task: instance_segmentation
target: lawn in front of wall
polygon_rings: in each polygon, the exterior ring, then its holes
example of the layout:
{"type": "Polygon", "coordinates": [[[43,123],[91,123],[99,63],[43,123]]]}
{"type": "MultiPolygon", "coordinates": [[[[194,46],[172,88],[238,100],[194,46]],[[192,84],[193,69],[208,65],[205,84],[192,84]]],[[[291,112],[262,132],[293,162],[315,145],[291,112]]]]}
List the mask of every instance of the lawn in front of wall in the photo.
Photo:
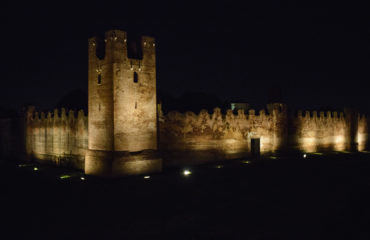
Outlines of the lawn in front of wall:
{"type": "Polygon", "coordinates": [[[18,164],[2,161],[0,164],[2,171],[0,178],[2,193],[2,201],[1,208],[3,221],[1,234],[7,237],[8,231],[16,238],[26,238],[121,239],[312,239],[370,239],[369,227],[370,211],[370,154],[364,153],[348,154],[338,153],[336,154],[307,154],[306,159],[302,156],[269,158],[268,157],[255,161],[250,159],[236,160],[205,165],[171,169],[166,169],[163,173],[150,175],[116,179],[104,179],[85,176],[82,172],[35,164],[18,164]]]}

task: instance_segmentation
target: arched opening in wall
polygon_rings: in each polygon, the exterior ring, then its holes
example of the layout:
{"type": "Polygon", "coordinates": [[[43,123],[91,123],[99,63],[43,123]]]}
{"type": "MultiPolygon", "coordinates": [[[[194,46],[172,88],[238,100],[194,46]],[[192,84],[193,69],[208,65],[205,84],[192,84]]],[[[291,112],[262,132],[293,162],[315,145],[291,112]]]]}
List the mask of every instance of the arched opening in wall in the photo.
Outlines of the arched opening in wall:
{"type": "Polygon", "coordinates": [[[105,43],[104,38],[106,37],[102,34],[96,37],[96,56],[100,59],[104,59],[105,55],[105,43]]]}
{"type": "Polygon", "coordinates": [[[141,36],[137,34],[133,33],[131,33],[127,35],[127,50],[128,58],[135,59],[142,59],[143,57],[143,55],[141,43],[141,36]]]}
{"type": "Polygon", "coordinates": [[[102,81],[102,79],[101,74],[98,74],[97,80],[97,84],[100,85],[102,81]]]}
{"type": "Polygon", "coordinates": [[[137,72],[134,72],[133,78],[133,82],[136,83],[138,83],[138,76],[137,72]]]}

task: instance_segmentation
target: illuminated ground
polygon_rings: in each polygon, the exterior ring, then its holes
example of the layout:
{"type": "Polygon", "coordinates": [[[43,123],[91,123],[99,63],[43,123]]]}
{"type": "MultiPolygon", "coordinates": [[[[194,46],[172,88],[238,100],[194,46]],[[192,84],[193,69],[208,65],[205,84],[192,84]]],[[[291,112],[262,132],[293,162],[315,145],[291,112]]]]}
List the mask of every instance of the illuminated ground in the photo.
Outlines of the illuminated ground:
{"type": "Polygon", "coordinates": [[[306,159],[300,156],[287,158],[267,159],[254,163],[239,161],[188,168],[190,174],[183,176],[183,169],[168,170],[164,173],[146,178],[142,176],[117,180],[90,179],[81,180],[81,173],[68,170],[36,165],[18,165],[2,161],[0,164],[2,171],[0,179],[2,192],[1,201],[2,234],[15,239],[208,239],[370,239],[370,153],[356,154],[340,153],[327,155],[314,154],[308,155],[306,159]]]}

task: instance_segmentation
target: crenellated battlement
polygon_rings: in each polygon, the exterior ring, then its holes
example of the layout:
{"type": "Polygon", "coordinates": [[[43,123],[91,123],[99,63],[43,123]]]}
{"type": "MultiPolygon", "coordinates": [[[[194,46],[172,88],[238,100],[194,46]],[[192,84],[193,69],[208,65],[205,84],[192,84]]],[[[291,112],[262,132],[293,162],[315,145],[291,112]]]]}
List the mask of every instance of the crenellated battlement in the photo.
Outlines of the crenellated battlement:
{"type": "Polygon", "coordinates": [[[105,33],[103,37],[99,37],[95,36],[88,39],[88,45],[90,60],[94,59],[102,65],[111,62],[121,62],[130,60],[135,65],[138,61],[134,60],[139,60],[144,61],[144,66],[146,63],[150,63],[152,56],[155,53],[156,43],[154,38],[149,36],[141,36],[139,40],[140,41],[130,40],[130,36],[127,32],[119,30],[110,30],[105,33]],[[128,51],[140,51],[142,57],[130,57],[128,51]],[[99,54],[100,50],[104,52],[104,54],[99,54]]]}
{"type": "Polygon", "coordinates": [[[243,109],[239,109],[236,114],[235,114],[233,110],[229,109],[227,109],[225,114],[221,113],[221,108],[215,107],[217,108],[214,108],[212,113],[210,113],[205,109],[203,109],[197,114],[191,111],[188,111],[184,113],[181,113],[176,111],[172,111],[165,115],[161,111],[160,114],[161,118],[166,117],[170,119],[179,118],[179,117],[198,118],[204,118],[204,117],[212,119],[217,119],[219,118],[223,120],[226,120],[230,118],[233,119],[243,119],[247,120],[252,119],[256,119],[260,118],[261,119],[270,118],[273,116],[278,116],[284,113],[285,112],[277,109],[275,110],[271,114],[267,113],[266,110],[262,109],[258,111],[254,109],[249,109],[247,114],[243,109]]]}
{"type": "Polygon", "coordinates": [[[86,120],[87,116],[85,115],[83,110],[79,110],[76,116],[75,111],[71,110],[68,111],[68,114],[65,108],[61,108],[60,112],[59,109],[54,109],[51,113],[50,111],[46,113],[42,112],[38,112],[36,111],[32,113],[30,120],[33,121],[50,121],[59,120],[77,121],[82,119],[86,120]]]}
{"type": "Polygon", "coordinates": [[[345,119],[345,115],[343,112],[339,112],[339,114],[335,111],[326,111],[328,112],[320,111],[306,111],[298,110],[296,115],[294,115],[295,118],[300,119],[308,120],[312,119],[323,120],[343,120],[345,119]]]}
{"type": "MultiPolygon", "coordinates": [[[[317,112],[319,111],[306,111],[305,110],[304,115],[302,110],[298,110],[296,115],[293,116],[298,120],[302,120],[307,121],[311,120],[330,121],[348,121],[346,120],[347,116],[344,112],[330,111],[325,112],[323,111],[317,112]]],[[[367,116],[364,114],[357,114],[357,117],[358,121],[367,121],[367,116]]]]}
{"type": "MultiPolygon", "coordinates": [[[[103,41],[106,43],[123,43],[127,48],[128,35],[126,31],[118,30],[110,30],[106,32],[105,31],[103,41]]],[[[150,49],[154,47],[155,47],[155,38],[148,36],[141,36],[141,42],[146,49],[150,49]]],[[[89,48],[95,49],[100,39],[96,36],[95,36],[88,39],[88,42],[89,48]]]]}

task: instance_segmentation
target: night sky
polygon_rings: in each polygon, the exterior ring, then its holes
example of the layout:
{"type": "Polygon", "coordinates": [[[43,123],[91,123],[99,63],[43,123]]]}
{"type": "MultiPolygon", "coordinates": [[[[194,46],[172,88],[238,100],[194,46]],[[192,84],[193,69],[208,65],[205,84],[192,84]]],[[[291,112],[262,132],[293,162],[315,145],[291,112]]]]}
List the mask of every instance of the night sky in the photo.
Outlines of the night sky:
{"type": "Polygon", "coordinates": [[[160,90],[176,97],[186,92],[198,91],[215,94],[223,101],[245,100],[258,109],[263,107],[268,102],[270,88],[282,88],[284,102],[296,109],[317,109],[324,108],[341,109],[346,106],[355,107],[360,111],[370,113],[369,96],[369,48],[370,16],[365,5],[350,5],[352,1],[328,3],[308,1],[245,1],[244,5],[238,5],[231,2],[212,1],[212,3],[170,1],[165,4],[158,1],[136,1],[111,3],[107,1],[90,1],[83,3],[60,1],[50,1],[45,3],[13,1],[2,6],[2,15],[6,17],[2,24],[2,69],[6,71],[0,90],[0,107],[17,109],[26,104],[33,104],[42,109],[52,109],[63,96],[76,89],[81,89],[87,93],[87,39],[112,28],[156,37],[157,47],[157,85],[160,90]]]}

